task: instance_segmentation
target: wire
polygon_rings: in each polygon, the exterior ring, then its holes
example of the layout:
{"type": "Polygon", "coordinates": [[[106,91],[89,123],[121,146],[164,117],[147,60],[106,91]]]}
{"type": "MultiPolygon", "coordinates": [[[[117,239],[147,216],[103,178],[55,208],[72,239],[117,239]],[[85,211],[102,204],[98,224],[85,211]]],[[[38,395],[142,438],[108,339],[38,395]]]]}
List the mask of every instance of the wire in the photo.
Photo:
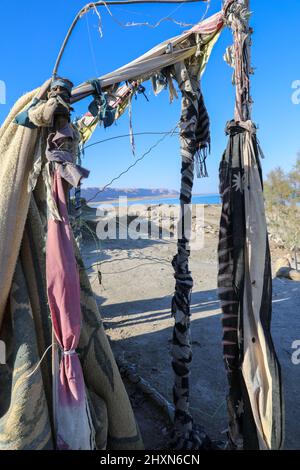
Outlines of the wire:
{"type": "Polygon", "coordinates": [[[173,134],[176,128],[177,130],[178,124],[176,124],[176,126],[171,130],[167,133],[163,133],[165,134],[157,141],[140,157],[136,159],[134,163],[129,166],[128,168],[123,171],[117,176],[115,177],[101,189],[95,193],[93,197],[86,201],[86,203],[88,203],[95,199],[99,194],[103,192],[115,181],[125,174],[131,169],[134,167],[148,155],[155,148],[169,135],[173,135],[173,134]]]}
{"type": "MultiPolygon", "coordinates": [[[[84,151],[89,148],[96,145],[121,138],[124,138],[130,136],[129,132],[128,134],[123,134],[112,137],[97,141],[84,147],[83,150],[84,151]]],[[[162,132],[149,131],[145,131],[143,132],[139,132],[134,134],[135,136],[148,135],[166,135],[170,133],[170,131],[165,132],[161,131],[162,132]]],[[[171,134],[174,135],[179,135],[180,133],[175,131],[171,134]]]]}
{"type": "MultiPolygon", "coordinates": [[[[195,26],[194,25],[194,23],[186,23],[176,20],[170,16],[166,16],[162,18],[155,23],[153,24],[148,23],[150,22],[131,22],[123,23],[115,17],[111,11],[106,3],[104,1],[104,5],[109,15],[110,15],[114,22],[115,22],[121,27],[125,28],[130,27],[145,26],[154,29],[164,22],[169,21],[181,27],[195,26]]],[[[171,12],[170,15],[172,14],[182,6],[182,4],[181,4],[171,12]]]]}
{"type": "MultiPolygon", "coordinates": [[[[171,263],[170,261],[170,265],[164,264],[166,263],[160,263],[155,261],[151,262],[151,261],[147,263],[142,263],[126,269],[122,270],[114,271],[110,272],[106,272],[102,271],[100,272],[104,275],[108,275],[124,273],[129,272],[133,270],[137,269],[141,267],[156,264],[161,264],[165,266],[165,267],[169,267],[172,268],[171,263]]],[[[88,268],[85,268],[85,270],[91,269],[93,266],[93,265],[88,268]]]]}
{"type": "Polygon", "coordinates": [[[88,35],[89,43],[90,50],[94,68],[96,75],[99,76],[99,73],[97,65],[95,51],[91,35],[90,27],[89,22],[88,15],[86,15],[86,22],[88,35]]]}
{"type": "MultiPolygon", "coordinates": [[[[169,13],[169,15],[162,18],[152,25],[148,22],[131,22],[123,23],[116,18],[114,16],[111,11],[105,2],[104,5],[109,14],[116,23],[123,28],[130,27],[145,26],[154,29],[161,25],[164,21],[165,22],[169,21],[181,27],[185,27],[194,26],[194,23],[186,23],[177,20],[171,17],[171,16],[182,7],[185,2],[183,2],[174,9],[169,13]]],[[[200,21],[203,21],[209,11],[210,5],[211,0],[205,0],[207,6],[205,11],[200,21]]]]}
{"type": "MultiPolygon", "coordinates": [[[[118,258],[112,259],[105,261],[101,261],[101,266],[102,266],[116,262],[129,261],[137,260],[138,261],[148,261],[153,262],[159,264],[169,265],[171,262],[171,260],[166,258],[161,258],[149,256],[142,256],[140,257],[132,257],[118,258]]],[[[88,270],[96,266],[98,267],[98,262],[96,262],[87,267],[82,268],[85,270],[88,270]]]]}
{"type": "Polygon", "coordinates": [[[68,42],[73,31],[77,23],[80,18],[91,10],[98,6],[111,5],[141,4],[145,4],[150,3],[155,4],[190,3],[194,3],[205,2],[208,0],[123,0],[119,1],[99,1],[87,4],[78,12],[73,21],[66,35],[61,47],[54,66],[52,74],[52,78],[56,78],[60,62],[68,42]]]}

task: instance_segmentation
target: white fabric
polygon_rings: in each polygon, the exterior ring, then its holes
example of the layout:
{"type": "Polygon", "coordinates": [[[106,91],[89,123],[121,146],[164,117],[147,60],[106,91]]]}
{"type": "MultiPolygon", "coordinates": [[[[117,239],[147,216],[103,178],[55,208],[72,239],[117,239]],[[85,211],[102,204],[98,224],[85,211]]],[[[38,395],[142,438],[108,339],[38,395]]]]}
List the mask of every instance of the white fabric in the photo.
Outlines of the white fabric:
{"type": "Polygon", "coordinates": [[[250,134],[252,123],[248,120],[244,125],[250,131],[246,132],[242,155],[245,174],[245,182],[244,186],[246,229],[245,283],[243,308],[244,312],[244,359],[242,367],[242,371],[249,397],[258,435],[260,450],[271,450],[273,409],[272,376],[268,364],[268,356],[265,336],[260,317],[260,311],[263,293],[267,232],[261,181],[258,168],[254,157],[255,153],[253,148],[250,134]],[[255,337],[255,344],[251,341],[255,337]]]}
{"type": "MultiPolygon", "coordinates": [[[[199,23],[189,30],[180,35],[176,36],[165,41],[156,46],[141,56],[112,72],[100,77],[101,84],[102,88],[127,80],[145,80],[151,77],[153,74],[166,67],[182,61],[195,54],[197,50],[197,45],[191,45],[188,40],[192,35],[197,34],[201,35],[202,43],[206,43],[213,39],[216,33],[219,32],[223,25],[223,12],[219,12],[211,17],[199,23]]],[[[92,84],[84,83],[73,89],[72,94],[72,102],[79,101],[83,96],[87,96],[93,92],[92,84]]]]}

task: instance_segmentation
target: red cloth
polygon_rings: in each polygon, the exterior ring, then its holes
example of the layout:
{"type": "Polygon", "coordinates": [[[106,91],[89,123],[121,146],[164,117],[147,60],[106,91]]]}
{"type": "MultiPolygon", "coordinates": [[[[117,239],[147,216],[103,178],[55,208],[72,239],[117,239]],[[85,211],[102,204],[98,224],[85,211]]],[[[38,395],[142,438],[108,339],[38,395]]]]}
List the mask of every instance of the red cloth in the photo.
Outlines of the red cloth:
{"type": "MultiPolygon", "coordinates": [[[[54,405],[57,415],[57,443],[59,448],[69,448],[69,436],[65,435],[66,425],[72,413],[76,422],[76,409],[79,415],[85,410],[85,387],[81,365],[75,350],[78,345],[80,335],[81,325],[80,290],[78,267],[76,262],[68,215],[66,200],[62,178],[56,169],[53,180],[53,196],[58,208],[62,221],[57,221],[49,217],[46,250],[46,266],[48,298],[55,335],[61,350],[67,352],[62,355],[57,386],[57,401],[54,405]],[[65,419],[63,416],[66,411],[65,419]],[[63,426],[59,425],[62,421],[63,426]]],[[[70,425],[70,432],[72,432],[72,425],[70,425]]]]}

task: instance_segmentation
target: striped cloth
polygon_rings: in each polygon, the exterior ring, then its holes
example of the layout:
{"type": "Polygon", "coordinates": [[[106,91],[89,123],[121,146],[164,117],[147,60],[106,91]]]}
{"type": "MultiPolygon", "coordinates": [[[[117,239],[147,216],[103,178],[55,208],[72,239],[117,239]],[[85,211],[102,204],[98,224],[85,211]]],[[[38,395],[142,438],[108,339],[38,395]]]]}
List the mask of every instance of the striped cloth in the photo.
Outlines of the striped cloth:
{"type": "Polygon", "coordinates": [[[229,135],[229,141],[220,166],[220,190],[223,202],[220,229],[218,254],[219,260],[218,286],[222,310],[224,360],[229,382],[228,404],[229,422],[229,436],[232,447],[240,449],[280,449],[283,442],[283,404],[280,367],[271,336],[272,286],[270,255],[265,217],[261,169],[259,159],[259,148],[256,136],[256,127],[251,121],[241,122],[230,121],[226,130],[229,135]]]}
{"type": "Polygon", "coordinates": [[[176,281],[175,292],[172,301],[172,312],[175,323],[173,332],[172,363],[175,379],[173,394],[175,409],[175,419],[172,437],[172,447],[177,450],[192,450],[210,448],[210,441],[202,429],[193,423],[193,419],[190,413],[189,404],[189,380],[192,357],[190,334],[190,304],[193,281],[188,262],[190,254],[189,242],[191,235],[192,208],[191,203],[194,174],[194,159],[201,142],[203,146],[209,143],[209,122],[198,80],[199,72],[196,67],[182,63],[175,66],[175,75],[182,94],[182,110],[180,124],[180,138],[182,162],[181,177],[180,206],[181,210],[178,234],[177,253],[174,257],[172,263],[175,272],[174,276],[176,281]]]}

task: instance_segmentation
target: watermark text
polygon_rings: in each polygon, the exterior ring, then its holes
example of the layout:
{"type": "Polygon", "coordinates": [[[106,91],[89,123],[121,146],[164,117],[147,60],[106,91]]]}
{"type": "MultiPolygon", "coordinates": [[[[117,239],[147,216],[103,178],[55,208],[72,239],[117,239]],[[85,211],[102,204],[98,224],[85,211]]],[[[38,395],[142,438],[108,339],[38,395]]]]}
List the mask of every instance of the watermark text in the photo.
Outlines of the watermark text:
{"type": "Polygon", "coordinates": [[[98,239],[103,240],[125,240],[129,239],[134,240],[160,240],[167,241],[184,238],[188,240],[188,248],[195,250],[199,250],[203,248],[204,244],[204,205],[199,205],[183,204],[182,206],[165,204],[141,204],[141,203],[129,205],[126,197],[120,197],[117,204],[108,204],[104,203],[98,206],[97,211],[97,215],[99,219],[96,230],[98,239]]]}
{"type": "Polygon", "coordinates": [[[4,81],[2,80],[0,80],[0,104],[6,104],[6,85],[4,81]]]}
{"type": "Polygon", "coordinates": [[[295,90],[292,94],[292,103],[296,105],[299,105],[300,103],[300,80],[296,80],[292,82],[292,89],[295,90]]]}
{"type": "Polygon", "coordinates": [[[291,346],[294,351],[292,354],[292,363],[295,365],[299,365],[300,363],[300,340],[295,340],[292,344],[292,346],[291,346]]]}

